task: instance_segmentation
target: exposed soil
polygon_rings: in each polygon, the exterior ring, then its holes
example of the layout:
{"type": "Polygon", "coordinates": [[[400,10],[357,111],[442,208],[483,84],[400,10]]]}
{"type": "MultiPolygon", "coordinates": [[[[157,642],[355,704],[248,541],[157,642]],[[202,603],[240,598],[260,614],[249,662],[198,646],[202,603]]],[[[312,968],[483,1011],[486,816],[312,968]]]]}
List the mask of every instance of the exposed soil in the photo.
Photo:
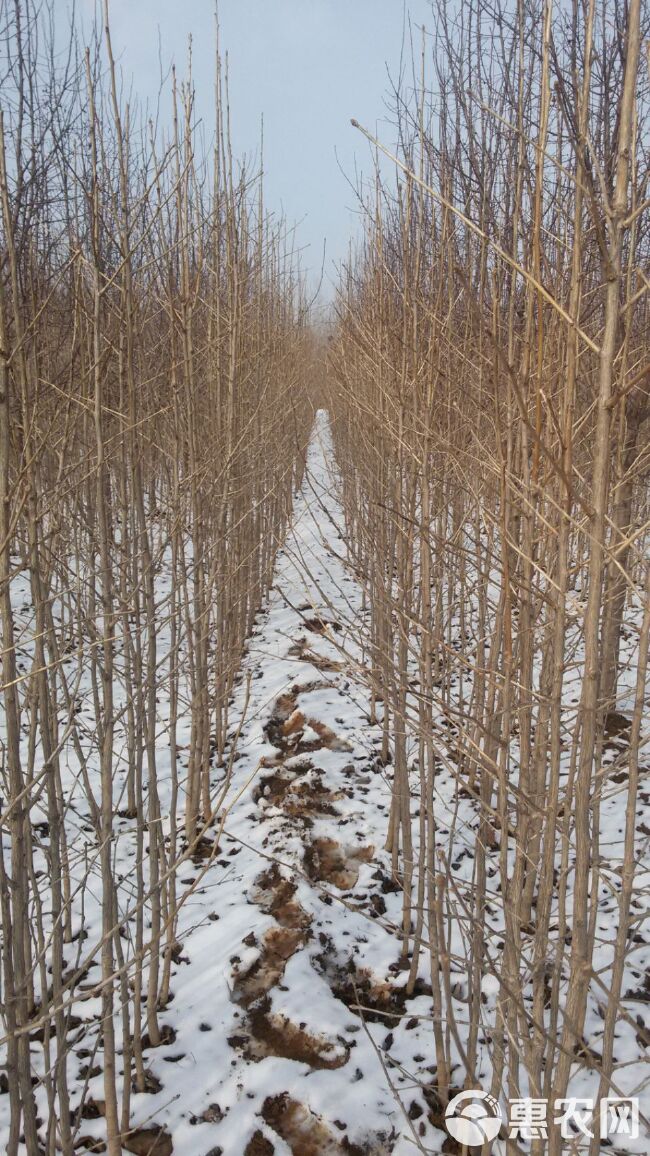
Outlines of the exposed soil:
{"type": "Polygon", "coordinates": [[[259,876],[251,896],[252,900],[264,912],[272,915],[282,927],[293,928],[304,928],[309,927],[311,920],[309,916],[294,898],[297,888],[295,884],[281,875],[277,865],[273,864],[270,868],[259,876]]]}
{"type": "Polygon", "coordinates": [[[604,733],[606,737],[611,738],[615,736],[624,736],[629,739],[629,733],[631,729],[631,719],[620,712],[614,710],[607,713],[604,722],[604,733]]]}
{"type": "Polygon", "coordinates": [[[305,760],[302,764],[280,765],[275,773],[261,779],[252,796],[256,802],[283,809],[284,813],[295,819],[305,819],[315,815],[325,815],[332,816],[338,813],[333,803],[342,794],[330,792],[322,783],[322,772],[315,770],[309,761],[305,760]]]}
{"type": "Polygon", "coordinates": [[[347,847],[330,838],[316,838],[306,846],[304,860],[306,873],[312,880],[330,884],[341,890],[347,891],[354,887],[358,879],[360,862],[370,862],[374,853],[374,847],[347,847]]]}
{"type": "Polygon", "coordinates": [[[153,1128],[147,1129],[143,1128],[132,1132],[120,1140],[122,1146],[127,1152],[132,1153],[136,1156],[172,1156],[173,1150],[171,1136],[161,1128],[153,1128]]]}
{"type": "MultiPolygon", "coordinates": [[[[287,1093],[281,1096],[270,1097],[265,1101],[262,1112],[265,1122],[288,1144],[293,1156],[370,1156],[370,1150],[352,1143],[345,1137],[338,1135],[317,1115],[304,1105],[291,1098],[287,1093]]],[[[372,1146],[372,1153],[376,1156],[391,1151],[378,1142],[372,1146]]]]}
{"type": "Polygon", "coordinates": [[[262,941],[260,956],[246,972],[238,974],[235,979],[234,994],[236,1001],[246,1007],[271,990],[281,979],[289,959],[305,943],[308,933],[302,930],[279,926],[266,932],[262,941]]]}
{"type": "Polygon", "coordinates": [[[334,1042],[309,1030],[305,1023],[295,1024],[286,1017],[272,1011],[269,999],[265,997],[249,1009],[247,1020],[242,1032],[230,1038],[229,1043],[250,1060],[258,1061],[270,1056],[287,1059],[306,1064],[314,1070],[335,1069],[343,1066],[349,1059],[349,1046],[343,1042],[334,1042]]]}
{"type": "Polygon", "coordinates": [[[274,1147],[268,1139],[263,1134],[260,1130],[257,1130],[249,1141],[244,1151],[244,1156],[274,1156],[275,1151],[274,1147]]]}
{"type": "Polygon", "coordinates": [[[317,634],[324,635],[329,631],[333,630],[337,632],[341,630],[341,626],[338,622],[326,619],[320,616],[315,616],[311,618],[303,620],[303,625],[310,631],[317,634]]]}
{"type": "MultiPolygon", "coordinates": [[[[314,957],[314,961],[326,977],[334,995],[355,1014],[370,1022],[380,1022],[389,1025],[400,1020],[405,1013],[407,998],[405,987],[394,985],[386,981],[379,981],[367,970],[357,968],[352,957],[345,961],[337,961],[333,955],[330,944],[326,944],[324,952],[314,957]]],[[[418,981],[413,995],[428,994],[431,990],[418,981]]]]}
{"type": "Polygon", "coordinates": [[[198,842],[194,848],[191,857],[193,864],[198,865],[217,856],[220,852],[220,848],[215,841],[203,836],[198,842]]]}
{"type": "Polygon", "coordinates": [[[288,654],[292,657],[298,658],[299,660],[307,662],[316,669],[323,672],[337,672],[343,670],[344,666],[342,662],[336,660],[332,660],[316,653],[309,649],[307,638],[302,638],[289,649],[288,654]]]}
{"type": "MultiPolygon", "coordinates": [[[[348,892],[357,885],[361,863],[373,860],[374,847],[342,844],[332,838],[310,835],[317,819],[341,814],[336,804],[352,794],[353,786],[332,790],[326,783],[325,772],[311,761],[308,753],[319,749],[350,750],[329,726],[300,709],[300,696],[330,685],[319,681],[294,686],[277,698],[263,730],[278,754],[264,763],[269,770],[255,785],[251,794],[261,813],[273,808],[281,813],[288,826],[301,834],[305,845],[304,867],[307,878],[348,892]]],[[[249,1061],[259,1062],[268,1057],[288,1059],[314,1070],[339,1068],[347,1063],[355,1040],[332,1039],[273,1010],[273,990],[280,985],[290,959],[306,947],[313,934],[312,919],[295,897],[299,887],[276,863],[258,875],[248,899],[277,922],[258,939],[254,931],[243,942],[259,951],[252,965],[234,972],[233,998],[245,1012],[240,1029],[228,1042],[249,1061]]],[[[266,1099],[262,1115],[267,1126],[279,1135],[295,1156],[389,1156],[392,1138],[377,1134],[369,1146],[359,1147],[342,1134],[346,1126],[339,1121],[326,1121],[287,1093],[266,1099]]],[[[370,974],[355,973],[351,965],[333,965],[329,951],[310,961],[327,980],[335,997],[357,1014],[380,1020],[404,1014],[404,990],[375,982],[370,974]]],[[[244,1156],[269,1156],[275,1148],[260,1128],[247,1143],[244,1156]]],[[[324,670],[302,639],[292,647],[292,653],[324,670]]],[[[338,624],[315,618],[303,624],[315,634],[338,628],[338,624]]],[[[350,763],[348,780],[361,777],[350,763]]],[[[327,663],[329,670],[339,666],[327,663]]]]}

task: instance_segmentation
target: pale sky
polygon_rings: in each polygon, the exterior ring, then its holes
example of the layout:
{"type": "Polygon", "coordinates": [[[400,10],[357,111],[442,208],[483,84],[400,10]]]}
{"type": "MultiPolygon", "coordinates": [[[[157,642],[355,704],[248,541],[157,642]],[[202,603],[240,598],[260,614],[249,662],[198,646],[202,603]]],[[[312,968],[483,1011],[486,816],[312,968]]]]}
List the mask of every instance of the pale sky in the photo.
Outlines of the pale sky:
{"type": "MultiPolygon", "coordinates": [[[[266,200],[270,210],[283,210],[288,221],[298,223],[298,241],[304,251],[303,264],[315,277],[322,263],[323,240],[327,239],[325,273],[327,282],[334,277],[334,264],[346,256],[348,241],[358,225],[349,180],[355,181],[355,171],[371,172],[370,146],[350,124],[352,117],[393,144],[394,130],[384,121],[389,78],[398,79],[404,32],[409,37],[406,21],[410,17],[419,53],[419,27],[431,23],[430,0],[324,0],[219,0],[222,51],[228,51],[234,153],[257,154],[261,119],[264,115],[266,200]]],[[[115,55],[119,58],[127,86],[132,76],[133,91],[144,102],[157,100],[161,58],[166,70],[173,59],[180,75],[185,71],[188,35],[193,37],[193,66],[200,116],[204,119],[209,140],[213,123],[214,0],[111,0],[111,24],[115,55]]],[[[77,0],[85,17],[94,10],[93,0],[77,0]]],[[[57,17],[69,7],[69,0],[56,0],[57,17]]],[[[331,296],[331,287],[324,284],[324,297],[331,296]]]]}

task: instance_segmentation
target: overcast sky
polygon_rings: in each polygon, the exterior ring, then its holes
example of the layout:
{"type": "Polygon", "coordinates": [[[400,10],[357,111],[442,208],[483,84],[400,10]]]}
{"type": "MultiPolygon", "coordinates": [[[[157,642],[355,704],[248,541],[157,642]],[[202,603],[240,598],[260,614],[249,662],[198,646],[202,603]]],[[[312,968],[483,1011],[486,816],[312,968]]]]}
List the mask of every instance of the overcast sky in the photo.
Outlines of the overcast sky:
{"type": "MultiPolygon", "coordinates": [[[[234,151],[237,155],[257,153],[261,115],[264,119],[266,192],[268,208],[282,211],[291,222],[299,222],[298,239],[305,251],[303,265],[314,273],[321,267],[324,238],[327,242],[325,273],[330,282],[356,225],[353,194],[347,180],[355,181],[355,170],[370,171],[369,146],[350,124],[351,117],[390,140],[391,128],[382,122],[390,78],[398,78],[406,12],[415,28],[431,22],[430,0],[364,0],[219,0],[222,49],[228,51],[234,151]]],[[[166,68],[174,59],[180,72],[185,68],[188,35],[193,37],[193,67],[198,96],[198,110],[211,133],[213,118],[214,0],[111,0],[111,23],[114,46],[127,80],[132,75],[134,92],[143,100],[155,101],[159,87],[161,58],[166,68]]],[[[77,0],[86,17],[94,10],[93,0],[77,0]]]]}

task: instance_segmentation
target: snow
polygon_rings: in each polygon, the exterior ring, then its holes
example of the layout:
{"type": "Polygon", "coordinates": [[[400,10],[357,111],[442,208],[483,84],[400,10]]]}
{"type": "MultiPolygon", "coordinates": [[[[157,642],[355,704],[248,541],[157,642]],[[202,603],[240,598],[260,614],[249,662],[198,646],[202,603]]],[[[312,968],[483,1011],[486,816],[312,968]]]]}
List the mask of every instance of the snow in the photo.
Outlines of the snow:
{"type": "MultiPolygon", "coordinates": [[[[273,587],[249,643],[231,714],[231,732],[239,726],[251,686],[231,781],[222,803],[220,849],[211,862],[184,861],[178,871],[185,895],[176,936],[182,947],[172,973],[173,999],[160,1018],[176,1031],[174,1042],[146,1052],[146,1065],[161,1084],[160,1091],[132,1096],[132,1126],[165,1124],[176,1152],[187,1156],[240,1155],[256,1131],[269,1138],[278,1155],[292,1150],[267,1120],[269,1102],[286,1094],[319,1118],[332,1134],[332,1153],[341,1152],[344,1138],[377,1156],[441,1151],[446,1136],[430,1122],[423,1089],[435,1081],[431,996],[423,993],[408,1000],[403,1017],[388,1009],[363,1020],[342,994],[346,976],[368,976],[374,985],[404,986],[406,975],[397,969],[402,896],[380,885],[391,873],[385,847],[392,771],[379,763],[381,727],[370,723],[369,692],[363,681],[363,592],[345,558],[343,520],[327,415],[319,410],[308,453],[307,469],[286,541],[278,554],[273,587]],[[264,940],[281,926],[269,908],[274,893],[267,876],[273,866],[294,888],[293,948],[268,990],[248,1004],[243,994],[252,969],[268,960],[264,940]],[[281,696],[292,694],[292,731],[282,758],[265,729],[281,696]],[[320,870],[328,853],[337,854],[338,884],[320,870]],[[266,1026],[263,1040],[255,1037],[254,1018],[261,1001],[266,1026]],[[295,1032],[312,1059],[296,1056],[295,1032]]],[[[75,750],[65,745],[65,780],[77,920],[89,937],[72,946],[71,966],[94,952],[101,924],[101,892],[95,843],[75,750]]],[[[436,736],[442,765],[435,781],[436,820],[457,894],[470,901],[478,808],[471,798],[458,798],[452,758],[442,734],[436,736]]],[[[609,866],[597,933],[596,967],[606,985],[616,928],[624,797],[611,781],[603,793],[600,849],[609,866]]],[[[481,986],[486,1033],[493,1017],[504,923],[496,852],[487,860],[491,885],[481,986]]],[[[133,820],[118,820],[114,854],[124,926],[132,926],[137,846],[133,820]]],[[[619,1024],[617,1086],[635,1095],[647,1080],[646,1054],[630,1024],[619,1024]]],[[[469,924],[457,903],[458,918],[451,928],[453,1010],[462,1036],[467,1019],[465,956],[469,924]]],[[[169,832],[170,783],[167,731],[169,704],[161,676],[157,752],[163,830],[169,832]]],[[[72,1009],[85,1019],[72,1051],[97,1045],[99,998],[92,996],[72,1009]]],[[[69,655],[69,678],[91,725],[93,704],[80,648],[69,655]]],[[[641,986],[650,966],[650,947],[643,940],[628,957],[623,992],[641,986]]],[[[27,576],[17,576],[15,590],[25,589],[21,613],[21,661],[27,669],[34,626],[27,576]]],[[[590,999],[585,1039],[596,1047],[603,1030],[596,997],[590,999]]],[[[570,1094],[596,1095],[595,1073],[577,1067],[570,1094]]],[[[488,1090],[491,1077],[490,1046],[481,1032],[479,1083],[488,1090]]],[[[650,867],[637,876],[640,921],[646,916],[650,867]]],[[[125,734],[116,731],[116,790],[125,771],[125,734]]],[[[73,1077],[82,1063],[73,1056],[70,1066],[73,1109],[79,1102],[84,1081],[73,1077]]],[[[169,595],[168,559],[156,577],[161,608],[169,595]]],[[[0,1150],[8,1136],[8,1097],[0,1095],[0,1150]]],[[[81,1135],[101,1137],[104,1125],[102,1119],[82,1121],[81,1135]]],[[[88,738],[88,774],[98,794],[97,758],[88,738]]],[[[102,1074],[89,1078],[87,1094],[103,1100],[102,1074]]],[[[643,1131],[638,1142],[626,1142],[626,1152],[647,1152],[648,1140],[643,1131]]],[[[180,718],[179,744],[189,741],[189,719],[180,718]]],[[[34,1070],[43,1071],[42,1048],[33,1045],[34,1070]]],[[[218,795],[224,771],[212,768],[213,792],[218,795]]],[[[36,854],[36,866],[46,869],[45,848],[36,854]]],[[[41,1117],[48,1112],[40,1087],[37,1094],[41,1117]]],[[[568,675],[567,703],[578,688],[568,675]]],[[[99,975],[94,958],[86,984],[99,975]]],[[[423,951],[420,974],[426,980],[428,963],[423,951]]],[[[160,652],[164,670],[165,634],[161,631],[160,652]]],[[[458,1078],[462,1060],[452,1043],[458,1078]]],[[[650,825],[649,794],[642,811],[650,825]]],[[[505,1154],[505,1144],[498,1140],[492,1151],[505,1154]]],[[[640,1005],[630,1000],[632,1019],[640,1005]]]]}

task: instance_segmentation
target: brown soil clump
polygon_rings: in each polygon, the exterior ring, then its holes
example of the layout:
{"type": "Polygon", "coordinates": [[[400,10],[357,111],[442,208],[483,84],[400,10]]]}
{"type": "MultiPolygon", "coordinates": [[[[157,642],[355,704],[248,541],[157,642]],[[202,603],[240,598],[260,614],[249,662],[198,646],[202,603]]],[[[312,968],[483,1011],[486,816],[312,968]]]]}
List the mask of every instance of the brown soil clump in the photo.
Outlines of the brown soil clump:
{"type": "Polygon", "coordinates": [[[311,922],[310,917],[293,897],[297,889],[295,884],[281,875],[278,866],[274,863],[271,868],[258,877],[251,897],[255,903],[264,912],[273,916],[282,927],[293,928],[308,928],[311,922]]]}
{"type": "Polygon", "coordinates": [[[253,792],[253,797],[256,802],[264,802],[282,810],[288,816],[295,819],[307,820],[312,816],[334,816],[338,813],[332,802],[342,797],[341,792],[330,792],[321,781],[322,773],[314,770],[310,762],[306,761],[296,766],[289,767],[281,764],[275,773],[262,779],[253,792]]]}
{"type": "Polygon", "coordinates": [[[231,1037],[229,1043],[240,1050],[249,1059],[257,1061],[267,1057],[285,1058],[304,1064],[315,1070],[341,1068],[349,1060],[349,1048],[343,1043],[331,1041],[308,1030],[305,1024],[297,1025],[282,1015],[271,1011],[269,999],[264,999],[250,1009],[246,1029],[242,1034],[231,1037]]]}
{"type": "Polygon", "coordinates": [[[316,838],[307,847],[305,853],[305,867],[307,875],[312,880],[331,884],[341,890],[349,890],[354,887],[358,879],[360,862],[370,862],[374,853],[374,847],[350,848],[338,843],[330,838],[316,838]]]}
{"type": "Polygon", "coordinates": [[[120,1143],[125,1150],[135,1156],[172,1156],[173,1147],[170,1135],[161,1128],[151,1128],[134,1130],[127,1136],[120,1138],[120,1143]]]}
{"type": "Polygon", "coordinates": [[[236,976],[234,987],[234,997],[236,1001],[246,1007],[262,996],[268,993],[281,979],[289,960],[305,943],[308,934],[303,930],[284,927],[275,927],[268,930],[263,938],[260,956],[247,971],[236,976]]]}
{"type": "Polygon", "coordinates": [[[340,624],[334,621],[326,619],[320,616],[315,616],[311,618],[303,620],[304,627],[313,633],[324,635],[330,630],[338,632],[341,630],[340,624]]]}
{"type": "MultiPolygon", "coordinates": [[[[390,1026],[400,1020],[406,1011],[407,995],[405,986],[394,985],[390,980],[379,980],[369,969],[356,967],[352,957],[346,962],[335,962],[327,949],[314,959],[328,982],[333,994],[355,1014],[370,1022],[383,1023],[390,1026]]],[[[418,979],[411,997],[431,994],[431,986],[418,979]]]]}
{"type": "Polygon", "coordinates": [[[292,646],[288,652],[290,656],[309,663],[316,669],[323,672],[336,672],[344,669],[344,664],[338,661],[329,659],[310,650],[308,646],[307,639],[305,637],[292,646]]]}
{"type": "MultiPolygon", "coordinates": [[[[286,1143],[294,1156],[369,1156],[370,1150],[351,1143],[346,1137],[341,1138],[334,1133],[328,1124],[306,1106],[298,1102],[286,1094],[267,1098],[262,1109],[262,1114],[265,1121],[286,1143]]],[[[372,1151],[376,1156],[388,1152],[389,1148],[373,1146],[372,1151]]]]}
{"type": "Polygon", "coordinates": [[[268,1139],[264,1137],[261,1131],[257,1130],[249,1141],[244,1151],[244,1156],[274,1156],[275,1148],[268,1139]]]}

